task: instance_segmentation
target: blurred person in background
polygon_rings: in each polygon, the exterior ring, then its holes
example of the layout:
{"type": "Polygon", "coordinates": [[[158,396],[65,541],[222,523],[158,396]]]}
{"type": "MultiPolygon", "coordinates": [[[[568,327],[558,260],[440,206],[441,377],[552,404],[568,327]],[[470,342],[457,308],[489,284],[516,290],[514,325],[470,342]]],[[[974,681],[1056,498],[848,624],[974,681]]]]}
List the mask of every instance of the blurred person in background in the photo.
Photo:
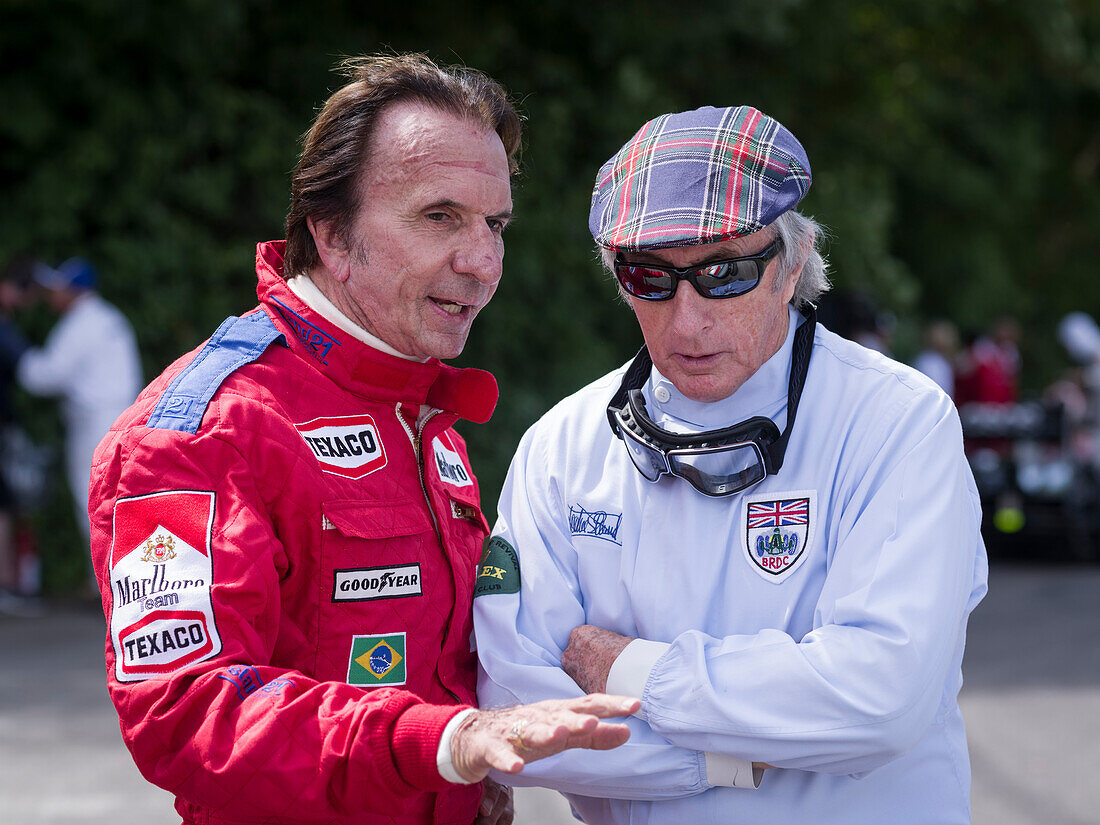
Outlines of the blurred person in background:
{"type": "MultiPolygon", "coordinates": [[[[22,465],[26,457],[18,447],[30,441],[16,420],[12,396],[15,383],[14,363],[9,358],[0,358],[0,613],[23,616],[37,614],[40,609],[36,599],[41,587],[40,570],[37,554],[20,539],[29,539],[30,533],[17,534],[16,523],[18,504],[15,479],[11,477],[11,471],[25,469],[22,465]]],[[[18,347],[22,343],[9,319],[25,305],[36,261],[30,255],[17,255],[9,261],[0,280],[0,350],[4,339],[9,339],[18,347]]]]}
{"type": "Polygon", "coordinates": [[[922,332],[922,348],[913,361],[912,366],[933,380],[950,396],[954,397],[955,387],[955,366],[959,348],[958,330],[953,323],[945,319],[929,321],[922,332]]]}
{"type": "Polygon", "coordinates": [[[987,590],[979,497],[963,451],[960,421],[947,395],[925,376],[817,325],[814,301],[828,287],[817,222],[795,210],[812,182],[806,151],[786,127],[749,106],[666,114],[645,124],[597,173],[588,226],[646,342],[634,360],[561,401],[524,435],[510,469],[479,575],[474,617],[480,665],[479,696],[485,706],[606,690],[642,698],[628,744],[608,754],[566,753],[533,765],[511,781],[565,791],[577,816],[591,825],[761,823],[948,825],[969,822],[970,768],[958,696],[968,615],[987,590]]]}
{"type": "Polygon", "coordinates": [[[1057,330],[1058,340],[1078,366],[1046,389],[1045,398],[1062,404],[1071,428],[1070,444],[1075,457],[1100,469],[1100,326],[1091,315],[1080,311],[1066,314],[1059,323],[1057,330]]]}
{"type": "Polygon", "coordinates": [[[32,284],[40,290],[49,309],[59,317],[41,348],[27,344],[9,322],[0,334],[0,351],[22,388],[35,395],[60,398],[65,434],[65,477],[73,499],[76,522],[87,544],[89,539],[88,490],[93,451],[116,418],[133,402],[142,385],[141,362],[134,330],[122,312],[96,292],[97,274],[93,265],[85,258],[73,257],[54,268],[39,262],[33,267],[32,284]]]}
{"type": "Polygon", "coordinates": [[[259,306],[222,324],[209,340],[174,363],[146,389],[98,447],[91,493],[92,545],[109,631],[106,647],[108,684],[126,742],[143,775],[176,796],[176,809],[185,823],[508,823],[513,815],[509,790],[485,778],[490,767],[508,772],[567,747],[613,748],[627,738],[627,728],[600,721],[636,710],[637,700],[594,695],[487,713],[476,711],[471,606],[475,567],[488,531],[463,439],[453,430],[458,419],[487,422],[497,402],[497,385],[490,373],[443,364],[461,353],[475,317],[492,297],[502,276],[503,234],[512,214],[511,180],[521,142],[521,121],[500,85],[476,70],[441,68],[421,55],[366,57],[343,64],[350,80],[327,100],[309,130],[292,181],[286,240],[258,244],[255,264],[259,306]]]}
{"type": "Polygon", "coordinates": [[[840,290],[824,295],[819,311],[819,319],[838,334],[863,346],[887,356],[891,355],[893,338],[896,330],[896,316],[891,312],[879,309],[877,300],[868,291],[858,289],[854,290],[840,290]]]}
{"type": "Polygon", "coordinates": [[[1004,317],[997,320],[986,335],[976,338],[963,354],[956,376],[956,402],[959,407],[968,403],[991,404],[1010,404],[1018,401],[1021,360],[1017,344],[1020,336],[1018,323],[1012,318],[1004,317]]]}
{"type": "Polygon", "coordinates": [[[1093,317],[1083,312],[1072,312],[1063,317],[1058,326],[1057,335],[1060,342],[1072,358],[1083,367],[1086,384],[1093,393],[1100,394],[1100,327],[1093,317]]]}

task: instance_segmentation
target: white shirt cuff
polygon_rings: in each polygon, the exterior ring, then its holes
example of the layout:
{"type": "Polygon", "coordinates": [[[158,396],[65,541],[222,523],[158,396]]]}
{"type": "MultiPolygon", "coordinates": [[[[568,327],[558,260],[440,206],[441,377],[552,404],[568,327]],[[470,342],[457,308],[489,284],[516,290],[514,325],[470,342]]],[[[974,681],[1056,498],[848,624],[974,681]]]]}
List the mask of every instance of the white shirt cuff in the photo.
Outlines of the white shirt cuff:
{"type": "Polygon", "coordinates": [[[749,789],[755,789],[759,788],[764,772],[764,768],[755,768],[752,762],[711,752],[704,752],[707,781],[712,787],[722,786],[749,789]]]}
{"type": "Polygon", "coordinates": [[[641,698],[646,682],[655,663],[669,648],[669,644],[640,639],[635,639],[622,650],[610,668],[607,681],[606,693],[641,698]]]}
{"type": "Polygon", "coordinates": [[[453,766],[450,744],[454,733],[465,719],[476,710],[471,708],[462,711],[455,715],[444,728],[437,752],[437,767],[440,774],[447,781],[458,784],[475,784],[460,777],[453,766]]]}

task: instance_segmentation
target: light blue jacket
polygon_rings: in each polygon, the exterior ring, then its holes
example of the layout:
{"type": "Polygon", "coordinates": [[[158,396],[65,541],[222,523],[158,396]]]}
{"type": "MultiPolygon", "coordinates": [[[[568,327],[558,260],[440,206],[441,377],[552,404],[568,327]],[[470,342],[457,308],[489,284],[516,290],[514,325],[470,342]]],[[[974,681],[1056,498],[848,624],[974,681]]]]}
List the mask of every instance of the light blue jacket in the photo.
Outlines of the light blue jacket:
{"type": "MultiPolygon", "coordinates": [[[[963,721],[957,705],[967,617],[985,593],[987,569],[977,492],[964,454],[958,416],[949,398],[919,373],[818,327],[803,397],[781,472],[738,495],[708,499],[679,478],[643,479],[610,429],[604,409],[621,381],[621,368],[561,402],[529,430],[519,446],[504,488],[494,533],[518,552],[521,585],[517,593],[491,592],[474,599],[475,633],[482,669],[478,699],[487,707],[581,694],[559,663],[572,628],[586,622],[650,642],[629,647],[613,668],[616,689],[631,689],[644,700],[627,745],[610,752],[571,751],[530,765],[510,784],[547,786],[568,793],[575,811],[588,823],[698,825],[713,823],[968,824],[970,773],[963,721]],[[715,768],[723,758],[771,763],[758,789],[736,787],[715,768]]],[[[763,414],[783,429],[794,327],[802,318],[793,311],[785,345],[735,393],[719,403],[686,400],[655,369],[643,390],[650,413],[667,428],[714,429],[763,414]]]]}

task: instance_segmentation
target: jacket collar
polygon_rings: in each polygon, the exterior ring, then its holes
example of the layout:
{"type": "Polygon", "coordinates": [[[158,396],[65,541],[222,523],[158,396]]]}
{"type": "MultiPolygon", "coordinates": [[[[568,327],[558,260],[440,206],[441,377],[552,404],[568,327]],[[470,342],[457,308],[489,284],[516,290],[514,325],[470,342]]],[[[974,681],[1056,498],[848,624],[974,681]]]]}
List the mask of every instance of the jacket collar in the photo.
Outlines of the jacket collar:
{"type": "Polygon", "coordinates": [[[285,241],[258,243],[256,261],[258,283],[257,294],[265,311],[285,334],[289,348],[345,389],[373,400],[429,405],[477,423],[489,421],[499,396],[496,379],[485,370],[452,367],[435,358],[422,363],[406,360],[380,351],[354,338],[310,308],[291,291],[282,275],[285,241]]]}

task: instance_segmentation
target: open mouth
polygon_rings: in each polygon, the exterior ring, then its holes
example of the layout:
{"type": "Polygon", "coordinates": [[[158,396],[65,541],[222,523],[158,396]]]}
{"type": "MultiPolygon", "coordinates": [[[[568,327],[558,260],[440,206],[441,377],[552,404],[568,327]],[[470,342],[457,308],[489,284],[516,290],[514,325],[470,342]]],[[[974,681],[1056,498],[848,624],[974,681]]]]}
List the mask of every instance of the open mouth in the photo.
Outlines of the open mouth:
{"type": "Polygon", "coordinates": [[[431,298],[431,300],[445,312],[453,316],[457,316],[463,313],[463,311],[469,309],[470,305],[436,298],[431,298]]]}

